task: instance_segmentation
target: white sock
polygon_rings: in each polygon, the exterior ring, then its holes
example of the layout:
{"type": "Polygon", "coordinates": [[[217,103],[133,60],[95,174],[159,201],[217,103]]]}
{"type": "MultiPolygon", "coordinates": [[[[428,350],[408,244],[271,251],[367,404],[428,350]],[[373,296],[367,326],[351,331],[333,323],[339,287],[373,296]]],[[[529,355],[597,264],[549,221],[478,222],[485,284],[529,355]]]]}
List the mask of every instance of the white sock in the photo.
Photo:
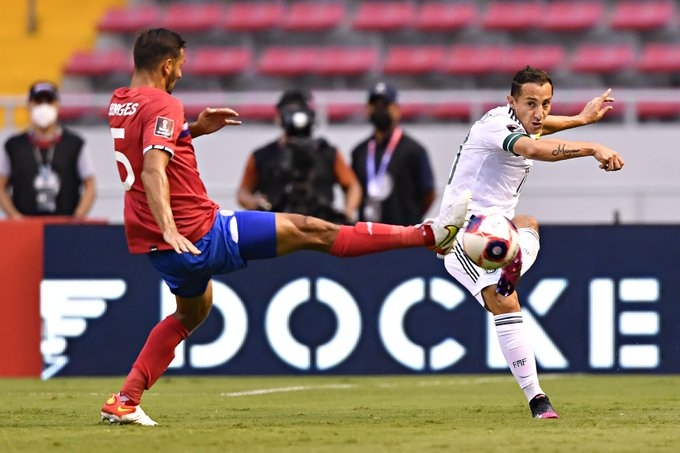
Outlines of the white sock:
{"type": "Polygon", "coordinates": [[[528,401],[538,394],[543,393],[538,380],[534,352],[523,324],[523,317],[521,312],[496,315],[494,321],[501,350],[512,373],[520,387],[523,391],[528,401]]]}
{"type": "Polygon", "coordinates": [[[540,239],[537,231],[531,228],[518,228],[520,246],[522,253],[522,264],[521,275],[524,275],[532,266],[536,260],[540,247],[540,239]]]}

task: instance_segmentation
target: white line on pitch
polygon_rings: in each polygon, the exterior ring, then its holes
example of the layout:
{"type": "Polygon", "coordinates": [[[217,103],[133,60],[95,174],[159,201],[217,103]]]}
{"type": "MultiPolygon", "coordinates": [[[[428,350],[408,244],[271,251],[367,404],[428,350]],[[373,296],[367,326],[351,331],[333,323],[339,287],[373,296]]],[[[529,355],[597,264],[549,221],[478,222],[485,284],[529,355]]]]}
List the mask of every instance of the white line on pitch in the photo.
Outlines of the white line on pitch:
{"type": "Polygon", "coordinates": [[[219,395],[222,396],[233,397],[246,396],[250,396],[267,394],[300,391],[331,389],[348,389],[354,387],[354,385],[348,384],[328,384],[330,385],[308,386],[294,386],[274,388],[259,389],[237,392],[224,392],[219,395]]]}

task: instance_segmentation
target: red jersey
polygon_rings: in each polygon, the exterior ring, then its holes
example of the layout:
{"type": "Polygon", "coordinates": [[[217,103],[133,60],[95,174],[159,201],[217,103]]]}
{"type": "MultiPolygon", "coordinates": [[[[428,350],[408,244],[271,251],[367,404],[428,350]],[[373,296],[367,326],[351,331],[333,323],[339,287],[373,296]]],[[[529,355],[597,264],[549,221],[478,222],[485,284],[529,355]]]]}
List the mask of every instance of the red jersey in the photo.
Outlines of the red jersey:
{"type": "Polygon", "coordinates": [[[128,246],[131,253],[146,253],[156,250],[167,250],[172,248],[166,243],[149,207],[141,176],[145,151],[159,149],[169,153],[171,158],[166,170],[169,184],[171,208],[178,232],[194,243],[205,235],[212,226],[219,207],[209,197],[199,174],[193,145],[181,102],[162,90],[151,87],[133,88],[119,88],[113,94],[110,102],[108,115],[119,174],[125,188],[124,221],[128,246]]]}

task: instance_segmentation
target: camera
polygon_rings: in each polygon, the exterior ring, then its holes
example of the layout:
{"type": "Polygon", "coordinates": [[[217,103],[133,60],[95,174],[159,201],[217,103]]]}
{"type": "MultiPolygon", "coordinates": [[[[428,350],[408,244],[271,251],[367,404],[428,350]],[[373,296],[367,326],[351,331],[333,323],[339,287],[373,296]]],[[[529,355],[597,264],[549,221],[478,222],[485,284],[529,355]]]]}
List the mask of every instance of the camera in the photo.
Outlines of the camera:
{"type": "Polygon", "coordinates": [[[315,113],[308,106],[295,104],[282,108],[280,112],[280,118],[282,127],[287,137],[310,137],[315,121],[315,113]]]}
{"type": "Polygon", "coordinates": [[[315,113],[311,105],[311,95],[305,91],[296,89],[284,92],[276,106],[278,112],[281,125],[287,137],[310,137],[315,123],[315,113]]]}

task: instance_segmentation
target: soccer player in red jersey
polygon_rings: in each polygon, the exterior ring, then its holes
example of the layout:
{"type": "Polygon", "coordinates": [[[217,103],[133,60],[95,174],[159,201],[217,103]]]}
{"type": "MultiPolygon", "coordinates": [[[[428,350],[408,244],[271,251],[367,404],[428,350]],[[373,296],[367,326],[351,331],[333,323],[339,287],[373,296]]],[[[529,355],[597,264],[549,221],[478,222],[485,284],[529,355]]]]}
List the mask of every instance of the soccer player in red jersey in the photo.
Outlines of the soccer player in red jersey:
{"type": "Polygon", "coordinates": [[[471,195],[467,192],[436,218],[415,226],[397,226],[375,223],[358,223],[354,226],[341,226],[308,216],[254,211],[225,211],[210,199],[199,176],[192,138],[217,131],[227,125],[239,125],[237,112],[227,108],[205,108],[194,123],[186,123],[182,103],[170,94],[182,74],[185,42],[178,33],[160,28],[143,31],[136,39],[133,52],[135,66],[130,85],[116,90],[111,97],[108,115],[119,173],[125,190],[124,219],[127,242],[131,253],[146,254],[176,297],[177,310],[154,327],[118,393],[111,395],[102,407],[101,418],[112,423],[132,423],[147,426],[157,425],[139,406],[144,390],[149,389],[166,370],[173,358],[176,346],[201,324],[208,314],[212,304],[211,276],[243,268],[248,260],[270,258],[305,249],[346,257],[406,247],[426,247],[440,254],[449,253],[458,230],[463,225],[471,195]]]}

